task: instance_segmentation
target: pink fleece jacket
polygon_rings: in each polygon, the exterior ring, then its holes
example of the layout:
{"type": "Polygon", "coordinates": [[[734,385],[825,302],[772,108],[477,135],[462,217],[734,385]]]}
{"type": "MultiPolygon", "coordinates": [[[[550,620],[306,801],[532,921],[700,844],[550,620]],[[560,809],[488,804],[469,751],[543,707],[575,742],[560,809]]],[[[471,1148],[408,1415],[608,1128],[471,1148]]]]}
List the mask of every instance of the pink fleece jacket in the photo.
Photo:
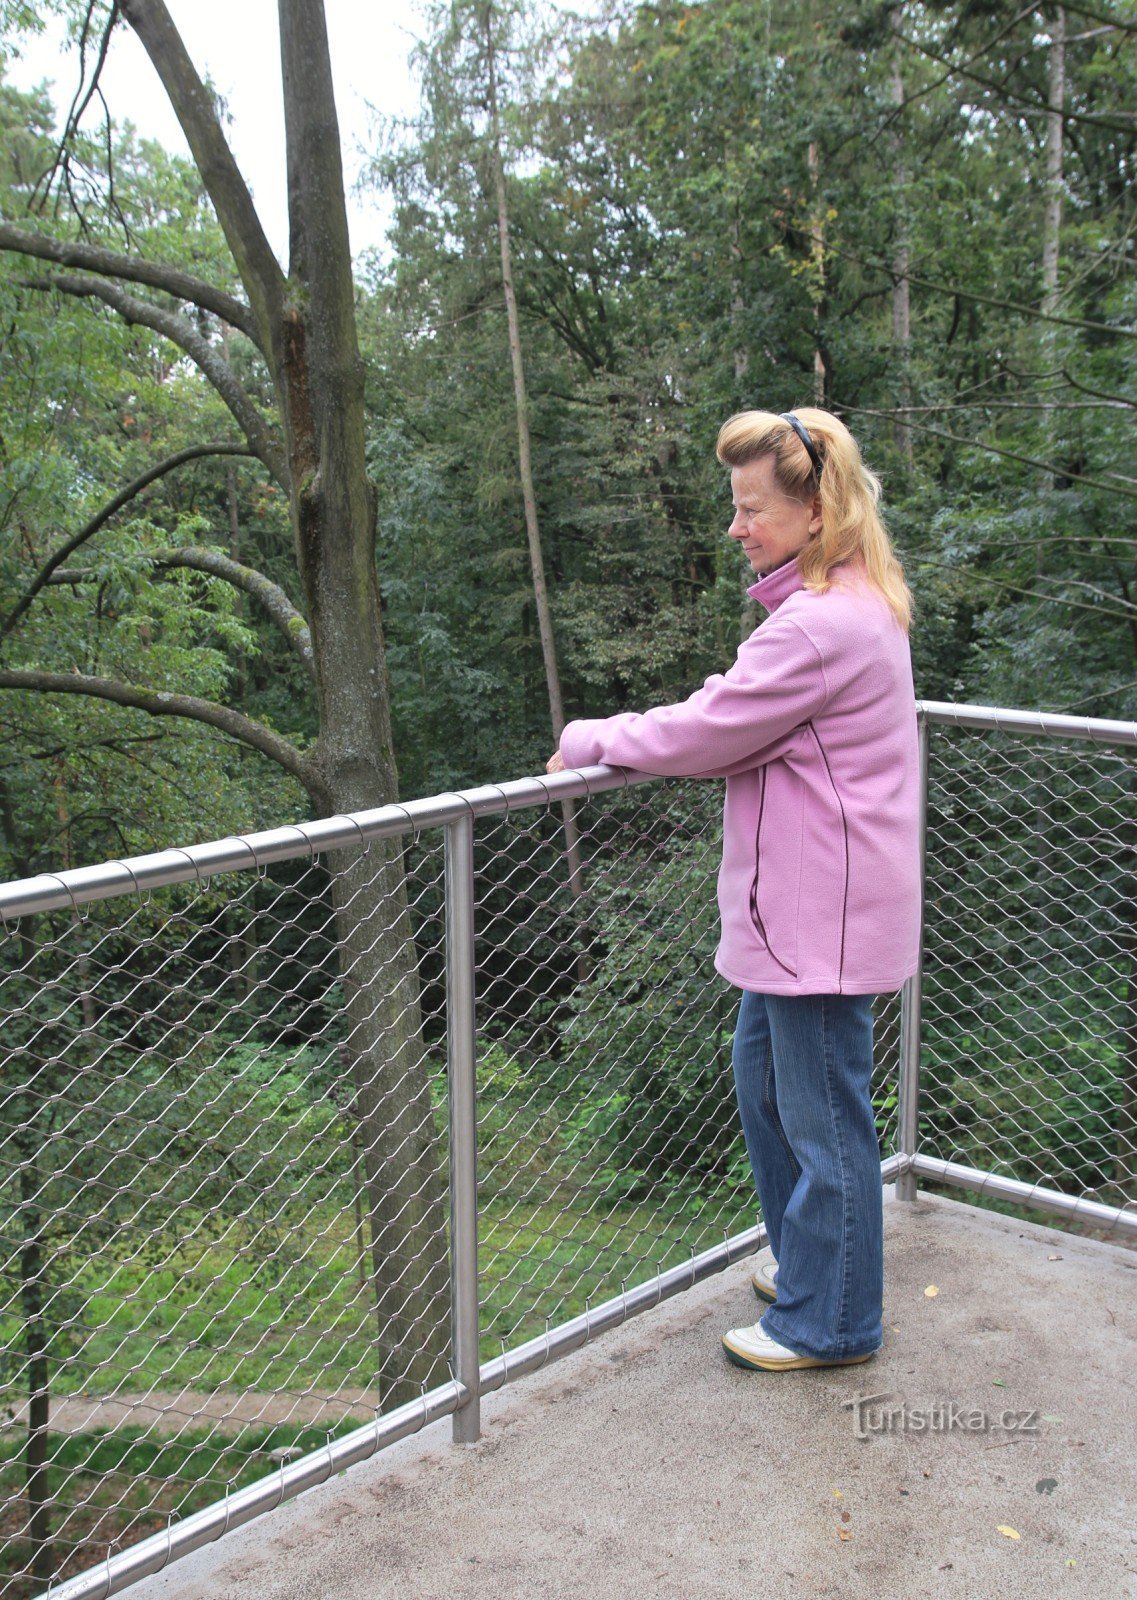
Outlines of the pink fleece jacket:
{"type": "Polygon", "coordinates": [[[917,967],[921,908],[918,844],[918,740],[909,644],[885,601],[854,566],[839,567],[825,595],[806,590],[796,560],[775,569],[748,590],[771,614],[740,647],[734,664],[679,704],[567,724],[559,744],[566,767],[603,763],[655,774],[726,777],[723,852],[718,887],[722,934],[714,962],[722,976],[740,988],[776,994],[894,992],[917,967]]]}

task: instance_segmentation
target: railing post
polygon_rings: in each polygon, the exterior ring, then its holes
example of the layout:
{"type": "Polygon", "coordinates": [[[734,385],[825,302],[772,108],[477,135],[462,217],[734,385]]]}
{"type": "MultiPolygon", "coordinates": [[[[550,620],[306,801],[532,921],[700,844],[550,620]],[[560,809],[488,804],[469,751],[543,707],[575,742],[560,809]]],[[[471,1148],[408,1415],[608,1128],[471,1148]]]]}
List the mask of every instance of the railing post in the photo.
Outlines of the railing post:
{"type": "MultiPolygon", "coordinates": [[[[918,712],[919,764],[919,820],[918,829],[921,893],[921,922],[917,971],[904,984],[901,997],[900,1050],[898,1084],[898,1127],[899,1153],[902,1158],[915,1156],[918,1143],[919,1079],[920,1071],[922,988],[924,953],[924,923],[926,911],[926,839],[928,780],[929,724],[923,709],[918,712]]],[[[915,1172],[904,1164],[895,1183],[895,1198],[906,1201],[915,1201],[917,1189],[915,1172]]]]}
{"type": "Polygon", "coordinates": [[[450,1219],[451,1317],[454,1378],[466,1388],[468,1397],[453,1415],[453,1442],[474,1443],[480,1438],[476,1087],[476,1040],[474,984],[474,906],[473,811],[445,825],[447,1051],[450,1153],[450,1219]]]}

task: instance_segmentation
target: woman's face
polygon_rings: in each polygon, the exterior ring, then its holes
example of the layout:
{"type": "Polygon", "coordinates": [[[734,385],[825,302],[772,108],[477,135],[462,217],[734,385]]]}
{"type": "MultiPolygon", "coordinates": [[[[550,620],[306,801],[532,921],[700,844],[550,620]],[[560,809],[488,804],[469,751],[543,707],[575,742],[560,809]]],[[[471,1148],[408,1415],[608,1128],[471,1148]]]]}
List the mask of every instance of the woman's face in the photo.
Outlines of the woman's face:
{"type": "Polygon", "coordinates": [[[774,481],[774,455],[768,455],[731,470],[731,482],[734,516],[728,530],[729,536],[740,543],[756,573],[765,574],[794,557],[822,527],[820,496],[805,504],[786,495],[774,481]]]}

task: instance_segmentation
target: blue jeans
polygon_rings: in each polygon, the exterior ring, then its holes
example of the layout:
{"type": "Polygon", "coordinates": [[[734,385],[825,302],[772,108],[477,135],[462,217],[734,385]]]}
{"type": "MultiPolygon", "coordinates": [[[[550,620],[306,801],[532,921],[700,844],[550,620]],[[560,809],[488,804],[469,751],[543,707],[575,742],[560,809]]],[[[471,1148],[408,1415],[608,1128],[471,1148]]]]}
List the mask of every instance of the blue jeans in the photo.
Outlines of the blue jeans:
{"type": "Polygon", "coordinates": [[[745,991],[734,1035],[732,1064],[743,1131],[773,1255],[778,1263],[777,1300],[761,1317],[763,1331],[793,1351],[819,1359],[852,1357],[873,1351],[882,1344],[883,1226],[879,1147],[870,1095],[872,1064],[871,995],[775,996],[745,991]]]}

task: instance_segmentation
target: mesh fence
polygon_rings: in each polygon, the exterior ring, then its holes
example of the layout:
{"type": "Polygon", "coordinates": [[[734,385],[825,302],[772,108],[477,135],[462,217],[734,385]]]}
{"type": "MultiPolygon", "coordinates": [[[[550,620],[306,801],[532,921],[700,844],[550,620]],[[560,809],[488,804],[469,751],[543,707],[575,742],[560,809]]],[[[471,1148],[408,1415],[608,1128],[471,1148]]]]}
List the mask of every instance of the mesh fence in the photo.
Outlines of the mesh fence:
{"type": "MultiPolygon", "coordinates": [[[[379,840],[269,867],[23,919],[0,942],[0,1200],[4,1268],[0,1317],[4,1489],[3,1600],[37,1594],[436,1385],[450,1376],[444,830],[429,825],[393,844],[379,840]]],[[[753,1225],[757,1209],[733,1103],[729,1051],[737,996],[712,973],[721,794],[714,785],[674,782],[599,793],[575,806],[579,853],[568,855],[561,808],[537,804],[476,821],[475,878],[481,1355],[486,1361],[753,1225]]],[[[1132,769],[1108,752],[938,731],[929,818],[929,922],[922,1148],[1076,1191],[1133,1185],[1132,939],[1124,921],[1132,769]]],[[[883,1155],[895,1150],[899,1000],[877,1001],[875,1098],[883,1155]]]]}
{"type": "Polygon", "coordinates": [[[1134,750],[935,726],[930,739],[919,1148],[930,1155],[1115,1206],[1137,1205],[1137,922],[1135,918],[1134,750]]]}
{"type": "MultiPolygon", "coordinates": [[[[711,965],[719,928],[714,892],[721,843],[721,793],[716,785],[674,782],[596,796],[576,810],[582,869],[574,886],[560,809],[528,810],[479,826],[477,842],[479,1185],[482,1358],[490,1358],[754,1225],[757,1204],[735,1106],[729,1055],[739,995],[718,979],[711,965]]],[[[894,1141],[898,1001],[878,1001],[876,1100],[884,1150],[894,1141]]]]}
{"type": "Polygon", "coordinates": [[[443,1024],[441,830],[408,850],[405,907],[383,842],[347,852],[20,921],[0,946],[0,1214],[3,1220],[2,1343],[5,1597],[35,1593],[313,1448],[446,1374],[449,1350],[445,1191],[445,1029],[443,1024]]]}

